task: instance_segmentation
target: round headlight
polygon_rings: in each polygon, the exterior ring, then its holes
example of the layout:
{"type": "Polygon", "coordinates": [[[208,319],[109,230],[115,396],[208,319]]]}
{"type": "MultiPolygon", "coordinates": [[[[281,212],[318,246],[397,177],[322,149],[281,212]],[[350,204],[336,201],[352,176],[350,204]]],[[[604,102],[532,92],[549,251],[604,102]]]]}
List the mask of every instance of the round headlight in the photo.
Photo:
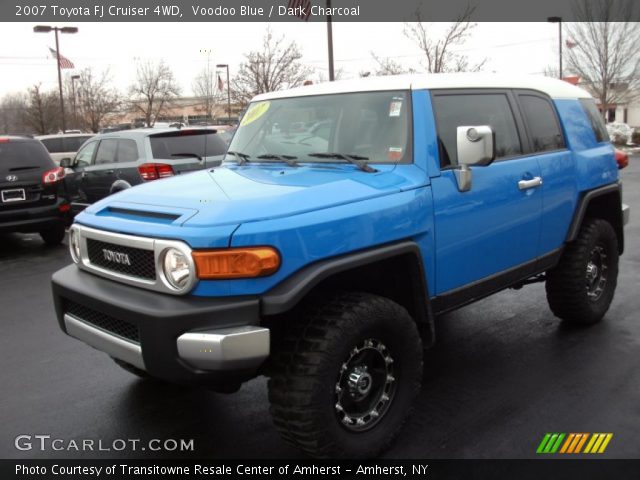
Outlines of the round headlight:
{"type": "Polygon", "coordinates": [[[185,253],[175,248],[170,248],[165,251],[162,263],[164,275],[170,286],[178,290],[183,290],[190,282],[192,273],[191,264],[185,253]]]}
{"type": "Polygon", "coordinates": [[[76,228],[69,228],[69,247],[70,255],[74,263],[79,263],[80,255],[80,231],[76,228]]]}

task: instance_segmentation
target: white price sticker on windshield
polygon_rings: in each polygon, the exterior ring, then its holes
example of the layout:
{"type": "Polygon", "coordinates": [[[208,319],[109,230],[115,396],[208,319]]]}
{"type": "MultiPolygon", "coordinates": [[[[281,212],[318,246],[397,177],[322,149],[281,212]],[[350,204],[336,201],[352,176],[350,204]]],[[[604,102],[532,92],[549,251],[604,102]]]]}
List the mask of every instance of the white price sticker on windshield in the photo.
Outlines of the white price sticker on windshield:
{"type": "Polygon", "coordinates": [[[402,101],[396,100],[392,100],[390,104],[389,113],[389,117],[399,117],[401,113],[402,107],[402,101]]]}

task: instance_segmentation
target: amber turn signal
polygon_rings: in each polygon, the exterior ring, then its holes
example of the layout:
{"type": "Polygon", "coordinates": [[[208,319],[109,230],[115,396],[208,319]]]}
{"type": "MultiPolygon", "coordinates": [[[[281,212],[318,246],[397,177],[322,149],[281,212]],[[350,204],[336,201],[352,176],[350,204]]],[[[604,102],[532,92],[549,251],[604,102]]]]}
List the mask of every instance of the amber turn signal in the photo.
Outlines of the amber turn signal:
{"type": "Polygon", "coordinates": [[[277,271],[280,265],[280,256],[275,249],[268,247],[252,247],[220,250],[194,251],[192,256],[196,266],[197,278],[202,279],[221,279],[250,278],[270,275],[277,271]]]}

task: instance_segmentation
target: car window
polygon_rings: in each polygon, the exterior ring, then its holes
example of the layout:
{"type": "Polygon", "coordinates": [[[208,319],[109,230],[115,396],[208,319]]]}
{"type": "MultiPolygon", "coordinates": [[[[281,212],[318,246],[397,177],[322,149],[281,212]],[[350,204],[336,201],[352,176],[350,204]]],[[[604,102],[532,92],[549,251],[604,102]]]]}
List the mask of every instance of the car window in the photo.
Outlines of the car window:
{"type": "Polygon", "coordinates": [[[609,137],[603,118],[596,105],[594,99],[580,99],[580,102],[589,119],[595,136],[598,143],[602,142],[609,141],[609,137]]]}
{"type": "Polygon", "coordinates": [[[136,161],[139,157],[138,152],[137,145],[135,141],[130,139],[120,139],[118,143],[117,162],[121,163],[126,162],[132,162],[136,161]]]}
{"type": "Polygon", "coordinates": [[[457,126],[477,126],[486,125],[491,126],[495,133],[496,153],[496,159],[511,157],[522,154],[522,148],[513,113],[506,94],[497,93],[483,94],[453,94],[435,95],[433,101],[438,133],[441,155],[441,167],[457,165],[457,126]]]}
{"type": "Polygon", "coordinates": [[[408,91],[380,91],[294,97],[255,102],[251,104],[244,115],[229,147],[231,151],[241,152],[253,158],[258,158],[264,154],[292,156],[303,162],[344,162],[339,158],[325,157],[321,155],[333,153],[363,157],[374,163],[408,163],[412,161],[411,114],[411,99],[408,91]]]}
{"type": "Polygon", "coordinates": [[[83,144],[86,141],[93,137],[89,136],[70,137],[66,137],[62,138],[63,147],[65,152],[76,152],[83,144]]]}
{"type": "Polygon", "coordinates": [[[150,140],[153,158],[156,159],[169,159],[188,158],[188,154],[194,154],[200,157],[207,157],[221,155],[226,152],[227,145],[224,139],[218,134],[195,130],[176,130],[178,131],[163,133],[150,136],[150,140]]]}
{"type": "Polygon", "coordinates": [[[62,137],[58,137],[56,138],[50,138],[41,140],[47,150],[51,153],[58,153],[66,151],[63,146],[62,137]]]}
{"type": "Polygon", "coordinates": [[[107,139],[100,141],[98,149],[95,160],[95,164],[97,165],[114,163],[115,162],[118,140],[116,139],[107,139]]]}
{"type": "Polygon", "coordinates": [[[540,152],[561,149],[565,147],[563,136],[556,116],[550,101],[535,95],[519,95],[520,102],[528,125],[531,138],[531,146],[534,152],[540,152]]]}
{"type": "Polygon", "coordinates": [[[80,149],[76,155],[74,163],[75,167],[86,167],[92,164],[92,160],[96,147],[99,144],[96,140],[85,145],[80,149]]]}
{"type": "Polygon", "coordinates": [[[8,142],[0,142],[0,172],[5,173],[34,168],[53,168],[55,165],[48,152],[40,142],[36,141],[13,141],[9,140],[8,142]]]}

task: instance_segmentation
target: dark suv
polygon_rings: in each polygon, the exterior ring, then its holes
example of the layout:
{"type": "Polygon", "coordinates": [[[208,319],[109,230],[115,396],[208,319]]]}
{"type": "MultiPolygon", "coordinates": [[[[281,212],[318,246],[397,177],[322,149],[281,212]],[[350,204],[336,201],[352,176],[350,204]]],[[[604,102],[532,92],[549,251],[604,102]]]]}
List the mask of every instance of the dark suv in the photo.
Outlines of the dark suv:
{"type": "Polygon", "coordinates": [[[71,196],[73,213],[77,213],[93,203],[110,195],[144,182],[161,179],[219,165],[228,145],[214,129],[184,129],[142,129],[123,131],[97,135],[83,145],[73,160],[68,158],[61,160],[61,166],[71,169],[67,176],[66,183],[71,196]]]}
{"type": "Polygon", "coordinates": [[[14,232],[27,233],[38,232],[46,243],[52,245],[59,244],[65,236],[65,224],[69,219],[70,205],[67,198],[63,180],[65,173],[63,168],[56,166],[43,144],[38,140],[25,137],[10,136],[0,138],[0,232],[14,232]]]}

